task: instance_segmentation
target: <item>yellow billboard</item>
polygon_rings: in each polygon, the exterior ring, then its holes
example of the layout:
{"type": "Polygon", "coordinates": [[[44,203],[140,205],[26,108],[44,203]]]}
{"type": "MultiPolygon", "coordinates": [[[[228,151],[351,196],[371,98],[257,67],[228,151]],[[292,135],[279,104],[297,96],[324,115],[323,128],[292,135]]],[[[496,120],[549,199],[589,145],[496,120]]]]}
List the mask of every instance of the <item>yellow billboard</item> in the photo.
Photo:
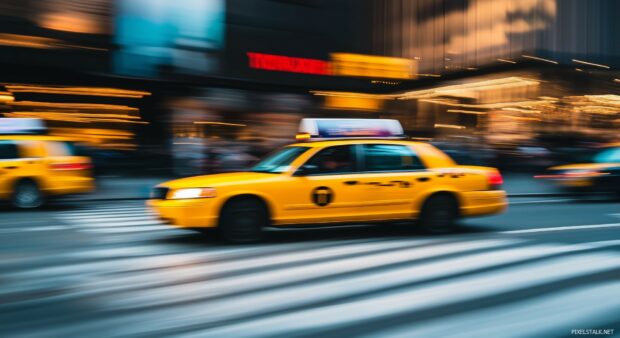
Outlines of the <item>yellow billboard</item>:
{"type": "Polygon", "coordinates": [[[332,75],[343,76],[368,77],[377,78],[402,79],[415,79],[417,71],[417,61],[409,59],[369,55],[346,53],[330,53],[331,61],[332,75]]]}

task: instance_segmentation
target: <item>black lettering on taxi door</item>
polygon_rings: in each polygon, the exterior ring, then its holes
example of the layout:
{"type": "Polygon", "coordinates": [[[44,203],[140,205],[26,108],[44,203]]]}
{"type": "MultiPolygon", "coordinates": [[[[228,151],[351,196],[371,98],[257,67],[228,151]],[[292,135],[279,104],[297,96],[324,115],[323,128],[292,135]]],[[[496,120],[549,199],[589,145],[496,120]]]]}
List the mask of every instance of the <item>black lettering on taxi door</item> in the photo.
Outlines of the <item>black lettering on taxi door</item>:
{"type": "Polygon", "coordinates": [[[333,191],[328,187],[323,186],[313,189],[311,196],[313,203],[319,206],[326,206],[332,202],[334,196],[333,191]]]}

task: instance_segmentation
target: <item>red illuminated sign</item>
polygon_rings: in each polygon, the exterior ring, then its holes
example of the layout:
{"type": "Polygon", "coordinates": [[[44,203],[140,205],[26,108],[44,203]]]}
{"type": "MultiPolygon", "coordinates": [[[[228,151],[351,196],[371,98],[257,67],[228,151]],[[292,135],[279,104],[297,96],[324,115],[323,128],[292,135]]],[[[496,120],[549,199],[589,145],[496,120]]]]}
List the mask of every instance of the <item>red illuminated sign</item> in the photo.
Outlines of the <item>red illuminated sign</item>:
{"type": "Polygon", "coordinates": [[[315,59],[292,57],[268,54],[251,52],[248,52],[249,64],[251,68],[275,71],[323,75],[330,75],[330,69],[329,62],[321,60],[315,59]]]}

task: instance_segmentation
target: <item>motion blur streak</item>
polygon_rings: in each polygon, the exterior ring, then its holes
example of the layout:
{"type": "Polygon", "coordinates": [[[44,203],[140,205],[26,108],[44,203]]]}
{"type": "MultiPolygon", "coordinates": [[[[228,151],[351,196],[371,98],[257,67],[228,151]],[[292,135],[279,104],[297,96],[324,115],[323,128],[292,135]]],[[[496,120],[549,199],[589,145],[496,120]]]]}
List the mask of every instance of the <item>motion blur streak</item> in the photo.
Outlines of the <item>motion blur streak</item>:
{"type": "Polygon", "coordinates": [[[620,210],[620,21],[619,0],[0,0],[0,337],[128,337],[188,336],[207,337],[565,337],[589,329],[620,329],[620,210]],[[315,140],[325,137],[358,138],[345,149],[340,140],[317,150],[315,140]],[[314,128],[300,128],[300,120],[356,120],[314,128]],[[300,141],[270,165],[255,167],[266,156],[300,141]],[[345,225],[316,228],[305,220],[326,224],[339,212],[345,225]],[[243,246],[224,242],[247,234],[260,242],[243,246]],[[484,204],[481,212],[502,212],[506,213],[466,219],[472,209],[484,204]],[[281,210],[288,210],[300,226],[286,229],[281,210]],[[358,221],[396,219],[404,222],[358,225],[358,221]],[[378,119],[402,125],[394,135],[378,119]],[[417,149],[394,145],[418,140],[417,149]]]}
{"type": "Polygon", "coordinates": [[[3,331],[48,336],[79,336],[114,328],[112,335],[266,336],[298,334],[327,336],[376,335],[402,335],[431,332],[460,336],[466,331],[472,335],[499,332],[511,321],[546,324],[526,328],[533,335],[570,330],[575,322],[606,327],[614,323],[613,309],[619,305],[615,298],[603,296],[620,292],[618,284],[611,281],[620,274],[619,240],[604,240],[616,233],[613,229],[574,227],[580,215],[606,211],[613,220],[614,203],[584,205],[558,202],[542,205],[534,202],[513,207],[509,213],[481,222],[468,222],[469,233],[438,237],[414,235],[405,227],[336,228],[319,230],[282,230],[270,232],[267,244],[246,246],[209,245],[197,235],[163,226],[139,202],[111,203],[45,211],[41,216],[50,215],[53,224],[66,224],[43,231],[22,226],[19,232],[1,234],[13,244],[1,250],[14,253],[1,263],[8,284],[0,291],[3,331]],[[543,232],[514,231],[502,234],[497,230],[519,229],[516,215],[528,215],[526,222],[551,227],[563,224],[550,238],[543,232]],[[535,222],[544,211],[567,215],[557,221],[535,222]],[[585,311],[577,305],[587,294],[597,301],[585,311]],[[488,326],[470,326],[490,314],[488,326]],[[542,311],[542,303],[562,311],[565,316],[555,311],[542,311]],[[72,311],[79,304],[90,311],[72,311]],[[445,328],[447,322],[453,323],[452,329],[445,328]]]}

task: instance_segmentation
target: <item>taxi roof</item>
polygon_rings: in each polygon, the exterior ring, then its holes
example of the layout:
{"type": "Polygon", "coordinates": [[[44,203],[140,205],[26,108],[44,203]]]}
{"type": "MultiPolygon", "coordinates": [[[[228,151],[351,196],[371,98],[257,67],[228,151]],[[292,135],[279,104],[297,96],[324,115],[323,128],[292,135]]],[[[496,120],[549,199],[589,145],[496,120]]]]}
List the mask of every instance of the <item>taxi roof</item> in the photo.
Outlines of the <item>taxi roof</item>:
{"type": "Polygon", "coordinates": [[[361,138],[359,139],[343,139],[323,140],[315,141],[299,142],[288,145],[291,146],[299,146],[315,148],[316,147],[322,147],[338,145],[361,144],[401,144],[399,145],[408,144],[417,144],[422,142],[415,141],[404,139],[385,139],[371,138],[365,139],[361,138]]]}

